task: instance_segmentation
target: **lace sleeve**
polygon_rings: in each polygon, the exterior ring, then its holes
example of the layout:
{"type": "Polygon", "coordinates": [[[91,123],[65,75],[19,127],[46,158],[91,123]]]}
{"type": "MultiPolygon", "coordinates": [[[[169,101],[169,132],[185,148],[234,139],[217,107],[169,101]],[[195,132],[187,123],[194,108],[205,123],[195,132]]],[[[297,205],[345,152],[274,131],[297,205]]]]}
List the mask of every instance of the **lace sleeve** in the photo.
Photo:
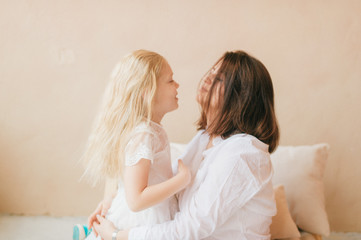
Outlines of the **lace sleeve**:
{"type": "Polygon", "coordinates": [[[131,166],[137,164],[142,158],[150,160],[152,164],[153,162],[154,157],[153,144],[154,140],[154,135],[150,132],[146,131],[142,131],[135,134],[128,143],[125,149],[125,165],[127,166],[131,166]]]}

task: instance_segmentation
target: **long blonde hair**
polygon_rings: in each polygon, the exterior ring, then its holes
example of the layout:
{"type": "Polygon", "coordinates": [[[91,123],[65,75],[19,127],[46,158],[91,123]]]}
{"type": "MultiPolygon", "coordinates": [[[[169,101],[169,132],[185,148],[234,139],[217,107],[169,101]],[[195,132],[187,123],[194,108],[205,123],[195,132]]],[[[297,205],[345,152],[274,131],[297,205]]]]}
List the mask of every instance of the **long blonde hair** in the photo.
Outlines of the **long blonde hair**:
{"type": "Polygon", "coordinates": [[[143,50],[137,50],[126,56],[120,61],[114,69],[111,78],[104,95],[102,107],[96,119],[82,159],[86,165],[86,169],[84,175],[89,176],[94,185],[103,177],[118,178],[122,176],[124,161],[124,150],[133,129],[143,121],[150,122],[152,109],[152,103],[156,88],[156,79],[159,77],[164,60],[162,56],[154,52],[143,50]]]}

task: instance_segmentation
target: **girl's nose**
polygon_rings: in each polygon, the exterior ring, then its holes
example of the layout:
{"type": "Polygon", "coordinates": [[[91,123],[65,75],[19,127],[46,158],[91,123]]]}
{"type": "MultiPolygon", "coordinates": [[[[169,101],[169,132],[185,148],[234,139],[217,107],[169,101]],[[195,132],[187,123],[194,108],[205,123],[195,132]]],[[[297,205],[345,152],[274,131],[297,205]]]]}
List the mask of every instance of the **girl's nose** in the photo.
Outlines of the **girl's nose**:
{"type": "Polygon", "coordinates": [[[179,87],[179,83],[175,81],[176,85],[176,89],[180,88],[179,87]]]}

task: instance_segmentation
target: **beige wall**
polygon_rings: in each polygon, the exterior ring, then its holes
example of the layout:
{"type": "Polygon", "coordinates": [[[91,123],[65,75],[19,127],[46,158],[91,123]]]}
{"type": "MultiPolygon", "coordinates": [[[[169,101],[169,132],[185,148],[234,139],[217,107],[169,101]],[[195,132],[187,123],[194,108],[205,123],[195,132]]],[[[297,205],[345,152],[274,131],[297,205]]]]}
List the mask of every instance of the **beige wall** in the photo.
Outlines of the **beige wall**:
{"type": "Polygon", "coordinates": [[[263,61],[273,77],[276,95],[277,113],[282,132],[281,145],[313,144],[326,141],[332,146],[325,177],[327,208],[332,229],[339,231],[361,231],[361,193],[358,186],[361,181],[360,169],[361,99],[361,5],[360,1],[283,0],[269,1],[165,1],[39,1],[1,1],[0,11],[0,212],[22,214],[87,215],[95,206],[101,196],[101,187],[93,189],[84,182],[77,182],[83,170],[77,162],[80,156],[108,76],[116,61],[124,54],[139,48],[154,50],[164,55],[169,60],[179,84],[180,109],[166,116],[163,122],[171,141],[187,142],[195,132],[194,122],[197,118],[198,108],[195,102],[195,90],[198,80],[225,50],[244,49],[263,61]]]}

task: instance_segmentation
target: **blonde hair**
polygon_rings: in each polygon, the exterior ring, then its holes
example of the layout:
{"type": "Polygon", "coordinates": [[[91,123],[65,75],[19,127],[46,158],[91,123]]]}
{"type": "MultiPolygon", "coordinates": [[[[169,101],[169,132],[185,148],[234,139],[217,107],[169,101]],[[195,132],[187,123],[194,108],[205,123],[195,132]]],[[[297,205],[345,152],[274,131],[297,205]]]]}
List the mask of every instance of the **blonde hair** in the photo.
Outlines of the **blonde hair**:
{"type": "Polygon", "coordinates": [[[165,59],[157,53],[144,50],[137,50],[126,56],[117,64],[113,71],[111,78],[104,95],[102,107],[96,119],[82,159],[86,165],[86,169],[84,175],[91,177],[91,181],[95,184],[101,179],[105,177],[116,178],[121,178],[124,164],[124,150],[133,129],[139,124],[144,121],[149,124],[151,117],[153,99],[156,89],[156,79],[159,77],[163,63],[165,59]]]}

